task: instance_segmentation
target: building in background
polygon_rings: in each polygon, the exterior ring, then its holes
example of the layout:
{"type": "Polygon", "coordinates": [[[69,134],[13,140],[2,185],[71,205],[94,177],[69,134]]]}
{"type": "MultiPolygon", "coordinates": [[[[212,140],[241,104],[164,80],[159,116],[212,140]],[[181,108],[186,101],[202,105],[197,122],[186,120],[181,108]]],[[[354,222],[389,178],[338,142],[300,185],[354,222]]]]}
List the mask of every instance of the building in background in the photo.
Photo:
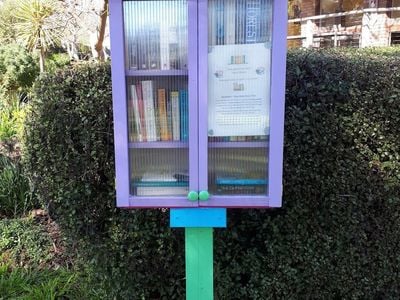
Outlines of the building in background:
{"type": "Polygon", "coordinates": [[[379,46],[400,45],[400,0],[289,0],[289,14],[288,47],[304,47],[308,48],[313,47],[360,47],[379,46]]]}

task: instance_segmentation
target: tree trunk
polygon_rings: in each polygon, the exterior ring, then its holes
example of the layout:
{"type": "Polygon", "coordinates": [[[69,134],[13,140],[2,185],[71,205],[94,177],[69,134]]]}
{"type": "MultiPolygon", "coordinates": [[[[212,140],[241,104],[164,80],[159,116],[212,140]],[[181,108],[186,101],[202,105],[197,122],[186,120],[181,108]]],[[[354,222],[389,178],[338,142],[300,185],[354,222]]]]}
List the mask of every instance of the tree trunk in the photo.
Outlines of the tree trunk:
{"type": "Polygon", "coordinates": [[[108,13],[108,5],[109,1],[108,0],[104,0],[103,4],[103,8],[100,15],[100,24],[98,37],[97,42],[95,46],[95,49],[98,55],[98,59],[103,62],[105,58],[103,48],[103,44],[105,33],[107,19],[108,13]]]}
{"type": "Polygon", "coordinates": [[[40,48],[39,51],[40,51],[39,54],[39,63],[40,71],[41,73],[45,71],[45,52],[43,48],[40,48]]]}

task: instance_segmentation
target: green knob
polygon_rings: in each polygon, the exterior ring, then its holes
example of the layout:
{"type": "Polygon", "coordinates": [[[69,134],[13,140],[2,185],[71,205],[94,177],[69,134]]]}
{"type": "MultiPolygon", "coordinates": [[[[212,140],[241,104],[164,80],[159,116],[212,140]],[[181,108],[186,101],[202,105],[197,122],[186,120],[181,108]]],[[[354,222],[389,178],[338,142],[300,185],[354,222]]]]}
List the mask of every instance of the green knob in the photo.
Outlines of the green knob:
{"type": "Polygon", "coordinates": [[[199,196],[197,192],[195,191],[190,191],[187,196],[188,200],[191,201],[197,201],[199,196]]]}
{"type": "Polygon", "coordinates": [[[200,191],[199,196],[199,200],[203,201],[207,201],[209,199],[209,195],[208,191],[200,191]]]}

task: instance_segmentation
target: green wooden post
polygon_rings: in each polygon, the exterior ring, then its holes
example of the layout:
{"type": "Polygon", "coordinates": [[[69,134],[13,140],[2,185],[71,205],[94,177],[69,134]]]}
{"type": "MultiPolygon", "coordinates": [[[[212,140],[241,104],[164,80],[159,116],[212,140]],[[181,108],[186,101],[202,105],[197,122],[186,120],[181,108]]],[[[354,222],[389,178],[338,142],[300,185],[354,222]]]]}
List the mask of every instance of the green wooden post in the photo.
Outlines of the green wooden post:
{"type": "Polygon", "coordinates": [[[186,267],[186,300],[213,300],[213,228],[185,228],[185,245],[186,267]]]}

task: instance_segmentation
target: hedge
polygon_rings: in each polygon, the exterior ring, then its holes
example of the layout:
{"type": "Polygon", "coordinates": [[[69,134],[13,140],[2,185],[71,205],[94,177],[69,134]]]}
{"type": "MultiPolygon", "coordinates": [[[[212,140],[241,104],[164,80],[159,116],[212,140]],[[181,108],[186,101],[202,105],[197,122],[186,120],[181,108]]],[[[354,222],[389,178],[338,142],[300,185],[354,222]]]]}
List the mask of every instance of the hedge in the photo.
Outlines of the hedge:
{"type": "MultiPolygon", "coordinates": [[[[399,51],[387,52],[382,56],[378,50],[324,51],[298,51],[289,52],[287,78],[284,165],[284,208],[272,210],[228,210],[228,229],[215,230],[215,299],[398,299],[400,295],[400,141],[400,69],[399,51]]],[[[169,228],[167,210],[125,210],[115,208],[113,144],[110,69],[108,65],[89,65],[75,67],[56,74],[42,77],[36,84],[24,145],[26,170],[34,182],[40,198],[70,237],[79,243],[81,254],[97,271],[97,280],[102,283],[112,299],[185,299],[183,230],[169,228]]]]}

